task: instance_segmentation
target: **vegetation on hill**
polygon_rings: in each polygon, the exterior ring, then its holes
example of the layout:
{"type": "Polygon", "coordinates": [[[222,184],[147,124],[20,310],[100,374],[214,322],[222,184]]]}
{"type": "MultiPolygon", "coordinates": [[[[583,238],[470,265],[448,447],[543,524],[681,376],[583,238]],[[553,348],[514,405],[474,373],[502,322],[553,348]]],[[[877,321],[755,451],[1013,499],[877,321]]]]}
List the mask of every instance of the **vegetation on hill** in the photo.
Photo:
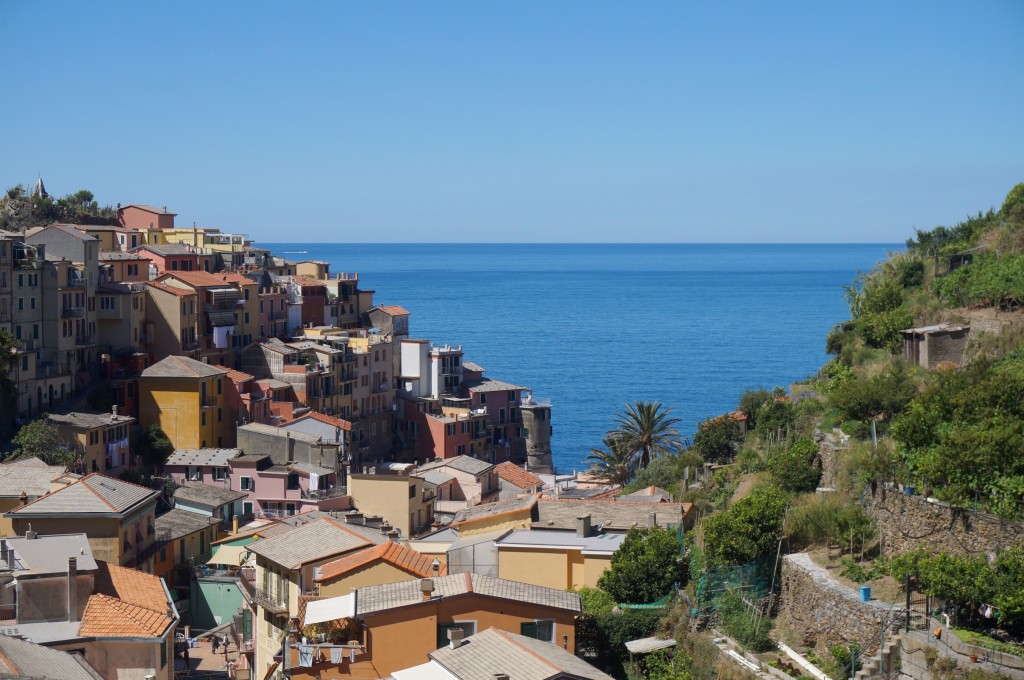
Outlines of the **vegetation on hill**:
{"type": "Polygon", "coordinates": [[[93,193],[84,189],[60,198],[55,198],[48,196],[32,196],[29,189],[23,185],[18,185],[9,189],[0,199],[0,229],[22,232],[32,228],[57,223],[90,224],[97,225],[117,225],[116,210],[109,206],[101,206],[95,201],[93,193]]]}

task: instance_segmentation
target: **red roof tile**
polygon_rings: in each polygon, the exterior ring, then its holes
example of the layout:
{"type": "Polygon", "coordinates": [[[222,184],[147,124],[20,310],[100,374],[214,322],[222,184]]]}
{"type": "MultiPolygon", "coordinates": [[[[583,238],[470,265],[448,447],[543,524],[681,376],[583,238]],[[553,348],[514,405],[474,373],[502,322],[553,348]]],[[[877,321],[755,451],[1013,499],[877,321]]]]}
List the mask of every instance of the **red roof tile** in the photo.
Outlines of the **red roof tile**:
{"type": "Polygon", "coordinates": [[[224,369],[227,371],[227,377],[234,382],[238,383],[256,379],[255,376],[230,368],[221,364],[216,367],[224,369]]]}
{"type": "Polygon", "coordinates": [[[494,468],[500,478],[522,489],[533,489],[543,485],[543,480],[534,474],[510,462],[503,462],[494,468]]]}
{"type": "Polygon", "coordinates": [[[170,606],[160,578],[143,572],[98,561],[99,569],[96,574],[94,594],[89,598],[83,615],[79,634],[84,637],[160,637],[175,620],[170,614],[170,606]]]}
{"type": "Polygon", "coordinates": [[[190,289],[181,288],[164,284],[156,281],[147,281],[147,285],[158,290],[178,296],[182,296],[195,295],[195,291],[190,289]]]}
{"type": "MultiPolygon", "coordinates": [[[[416,576],[425,578],[433,575],[432,558],[408,547],[389,542],[370,548],[328,563],[321,567],[320,576],[314,580],[321,582],[332,580],[379,560],[385,562],[416,576]]],[[[438,575],[442,576],[447,575],[447,568],[442,564],[438,575]]]]}

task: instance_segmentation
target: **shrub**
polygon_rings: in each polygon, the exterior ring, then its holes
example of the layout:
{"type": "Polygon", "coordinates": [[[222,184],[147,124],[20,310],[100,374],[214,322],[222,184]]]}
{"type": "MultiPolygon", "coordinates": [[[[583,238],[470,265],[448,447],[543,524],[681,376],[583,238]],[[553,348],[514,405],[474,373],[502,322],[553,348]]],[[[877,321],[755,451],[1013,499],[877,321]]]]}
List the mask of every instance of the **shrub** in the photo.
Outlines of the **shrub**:
{"type": "Polygon", "coordinates": [[[598,585],[619,603],[646,603],[655,601],[671,591],[675,583],[681,580],[682,575],[678,559],[681,551],[679,540],[674,531],[657,527],[642,528],[633,527],[612,557],[611,564],[598,581],[598,585]]]}
{"type": "Polygon", "coordinates": [[[770,487],[756,487],[750,495],[738,501],[726,510],[710,516],[705,520],[703,541],[707,562],[711,567],[732,564],[746,564],[775,551],[782,534],[782,521],[788,497],[777,489],[770,487]]]}
{"type": "Polygon", "coordinates": [[[801,493],[815,490],[821,475],[821,467],[813,465],[818,453],[818,447],[810,438],[803,438],[795,442],[785,449],[778,449],[769,455],[767,465],[773,483],[785,492],[792,493],[801,493]]]}

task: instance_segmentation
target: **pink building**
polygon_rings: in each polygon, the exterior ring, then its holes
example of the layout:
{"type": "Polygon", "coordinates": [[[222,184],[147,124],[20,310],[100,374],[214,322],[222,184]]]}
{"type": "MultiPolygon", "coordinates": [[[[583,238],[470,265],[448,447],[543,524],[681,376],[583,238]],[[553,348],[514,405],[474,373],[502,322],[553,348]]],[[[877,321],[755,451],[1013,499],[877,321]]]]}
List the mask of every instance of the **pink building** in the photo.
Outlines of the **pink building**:
{"type": "Polygon", "coordinates": [[[284,465],[274,465],[269,455],[249,454],[235,457],[229,461],[230,473],[230,488],[248,494],[243,501],[242,515],[248,516],[274,518],[293,515],[311,510],[347,510],[352,508],[351,498],[344,493],[345,489],[337,485],[337,474],[332,470],[311,464],[295,463],[284,465]]]}
{"type": "Polygon", "coordinates": [[[260,336],[264,338],[285,337],[287,330],[287,324],[288,308],[287,293],[281,288],[277,286],[261,288],[258,294],[259,304],[259,314],[260,336]]]}
{"type": "MultiPolygon", "coordinates": [[[[162,245],[150,244],[143,244],[130,251],[148,259],[155,264],[159,273],[183,271],[183,272],[196,271],[204,269],[200,262],[200,256],[193,249],[188,246],[177,244],[166,244],[162,245]]],[[[209,269],[208,261],[205,268],[209,269]]]]}
{"type": "Polygon", "coordinates": [[[125,228],[135,230],[152,228],[163,229],[173,229],[176,213],[168,212],[165,206],[161,208],[152,206],[131,204],[117,209],[117,215],[120,225],[125,228]]]}

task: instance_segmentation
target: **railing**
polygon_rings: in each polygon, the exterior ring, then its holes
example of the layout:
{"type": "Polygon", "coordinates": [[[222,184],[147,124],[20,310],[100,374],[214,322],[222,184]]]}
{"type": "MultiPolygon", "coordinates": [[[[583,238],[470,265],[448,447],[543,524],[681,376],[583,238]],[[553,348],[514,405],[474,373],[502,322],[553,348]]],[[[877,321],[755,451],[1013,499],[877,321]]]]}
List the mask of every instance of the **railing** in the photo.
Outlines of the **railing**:
{"type": "Polygon", "coordinates": [[[277,601],[262,589],[258,587],[253,587],[253,600],[260,606],[274,614],[286,614],[288,611],[287,602],[277,601]]]}
{"type": "Polygon", "coordinates": [[[84,277],[78,276],[68,276],[66,287],[71,287],[80,288],[85,287],[85,282],[84,277]]]}
{"type": "Polygon", "coordinates": [[[0,622],[5,623],[10,623],[17,620],[17,604],[0,604],[0,622]]]}
{"type": "Polygon", "coordinates": [[[343,486],[336,486],[326,490],[302,490],[301,498],[308,500],[322,500],[339,497],[347,495],[347,488],[343,486]]]}
{"type": "Polygon", "coordinates": [[[80,318],[84,316],[84,309],[80,307],[67,307],[62,309],[62,316],[72,318],[80,318]]]}

